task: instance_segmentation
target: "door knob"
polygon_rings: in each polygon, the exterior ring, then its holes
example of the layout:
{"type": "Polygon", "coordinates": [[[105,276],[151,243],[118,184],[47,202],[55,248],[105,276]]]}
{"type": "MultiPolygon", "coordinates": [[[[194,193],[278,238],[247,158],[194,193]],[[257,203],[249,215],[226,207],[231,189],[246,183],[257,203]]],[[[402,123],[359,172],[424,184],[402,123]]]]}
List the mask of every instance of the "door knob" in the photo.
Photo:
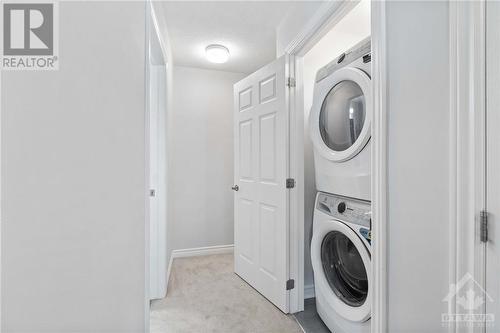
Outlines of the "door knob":
{"type": "Polygon", "coordinates": [[[239,186],[237,185],[235,185],[231,187],[233,189],[231,190],[238,191],[239,190],[239,186]]]}

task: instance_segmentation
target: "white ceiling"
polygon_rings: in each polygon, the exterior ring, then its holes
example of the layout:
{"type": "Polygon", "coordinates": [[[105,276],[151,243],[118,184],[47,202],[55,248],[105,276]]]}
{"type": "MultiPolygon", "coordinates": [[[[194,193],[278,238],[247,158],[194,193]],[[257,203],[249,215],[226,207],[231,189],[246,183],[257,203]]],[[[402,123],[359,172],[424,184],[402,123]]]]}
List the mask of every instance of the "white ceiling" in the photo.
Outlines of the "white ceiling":
{"type": "Polygon", "coordinates": [[[301,3],[290,1],[248,1],[244,2],[228,1],[166,1],[162,3],[163,12],[167,26],[172,47],[174,62],[177,65],[246,73],[250,73],[276,58],[276,28],[289,10],[301,3]],[[205,47],[210,44],[222,44],[229,49],[231,56],[228,62],[224,64],[212,64],[205,59],[205,47]]]}

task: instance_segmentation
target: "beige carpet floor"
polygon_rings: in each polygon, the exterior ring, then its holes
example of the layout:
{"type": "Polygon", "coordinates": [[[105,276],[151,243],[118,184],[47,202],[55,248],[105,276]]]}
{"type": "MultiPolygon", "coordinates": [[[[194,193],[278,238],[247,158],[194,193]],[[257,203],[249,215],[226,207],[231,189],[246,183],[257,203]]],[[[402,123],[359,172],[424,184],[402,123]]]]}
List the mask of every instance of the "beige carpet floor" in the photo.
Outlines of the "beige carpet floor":
{"type": "Polygon", "coordinates": [[[207,332],[276,333],[304,333],[293,317],[285,315],[233,272],[233,254],[180,258],[174,260],[166,299],[152,301],[151,312],[151,333],[203,333],[207,332]]]}

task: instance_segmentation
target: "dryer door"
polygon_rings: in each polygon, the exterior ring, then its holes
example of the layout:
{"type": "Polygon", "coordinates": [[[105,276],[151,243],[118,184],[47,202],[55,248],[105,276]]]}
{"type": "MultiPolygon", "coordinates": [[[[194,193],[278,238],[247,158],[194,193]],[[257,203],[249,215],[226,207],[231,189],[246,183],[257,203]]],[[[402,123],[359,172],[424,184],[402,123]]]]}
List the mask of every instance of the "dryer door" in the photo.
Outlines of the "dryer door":
{"type": "Polygon", "coordinates": [[[323,223],[319,230],[315,230],[311,251],[315,280],[330,305],[338,314],[347,319],[356,322],[363,322],[369,319],[371,315],[370,286],[370,277],[371,271],[370,254],[360,238],[349,226],[339,221],[334,220],[323,223]]]}
{"type": "Polygon", "coordinates": [[[317,83],[315,90],[314,103],[311,111],[310,122],[312,139],[318,151],[329,160],[341,162],[351,159],[362,150],[370,138],[371,114],[372,107],[370,83],[370,79],[368,75],[359,69],[346,67],[339,70],[317,83]]]}

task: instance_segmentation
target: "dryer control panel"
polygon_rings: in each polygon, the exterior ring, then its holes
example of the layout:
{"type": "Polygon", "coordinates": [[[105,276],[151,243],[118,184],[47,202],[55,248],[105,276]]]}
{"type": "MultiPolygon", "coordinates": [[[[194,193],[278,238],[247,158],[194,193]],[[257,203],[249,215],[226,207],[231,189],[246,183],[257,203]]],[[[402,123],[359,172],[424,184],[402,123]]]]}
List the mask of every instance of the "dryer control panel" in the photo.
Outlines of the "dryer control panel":
{"type": "Polygon", "coordinates": [[[363,68],[371,66],[371,37],[367,37],[367,38],[360,42],[344,53],[320,69],[318,71],[316,75],[316,82],[319,82],[337,70],[350,64],[351,64],[359,59],[364,66],[360,66],[363,68]]]}
{"type": "Polygon", "coordinates": [[[316,209],[317,209],[339,220],[363,226],[371,229],[371,202],[344,197],[322,192],[321,191],[318,195],[316,209]]]}

